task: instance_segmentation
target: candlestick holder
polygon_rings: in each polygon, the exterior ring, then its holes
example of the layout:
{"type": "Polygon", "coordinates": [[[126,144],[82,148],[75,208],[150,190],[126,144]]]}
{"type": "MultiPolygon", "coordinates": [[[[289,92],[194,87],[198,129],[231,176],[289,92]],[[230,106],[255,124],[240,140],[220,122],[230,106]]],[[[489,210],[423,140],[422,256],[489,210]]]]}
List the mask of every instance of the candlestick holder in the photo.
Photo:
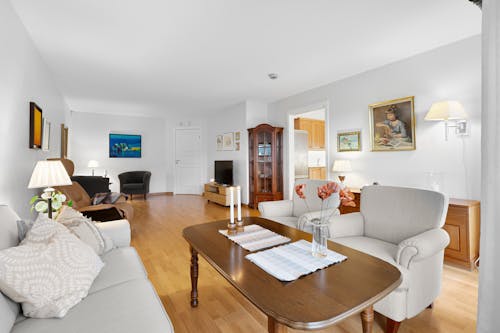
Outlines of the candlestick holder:
{"type": "Polygon", "coordinates": [[[237,227],[236,223],[231,223],[230,221],[227,226],[228,228],[227,233],[228,231],[228,235],[233,235],[237,234],[238,230],[237,232],[237,227]]]}
{"type": "Polygon", "coordinates": [[[237,232],[244,232],[244,224],[243,220],[239,220],[238,222],[237,220],[236,227],[237,232]]]}

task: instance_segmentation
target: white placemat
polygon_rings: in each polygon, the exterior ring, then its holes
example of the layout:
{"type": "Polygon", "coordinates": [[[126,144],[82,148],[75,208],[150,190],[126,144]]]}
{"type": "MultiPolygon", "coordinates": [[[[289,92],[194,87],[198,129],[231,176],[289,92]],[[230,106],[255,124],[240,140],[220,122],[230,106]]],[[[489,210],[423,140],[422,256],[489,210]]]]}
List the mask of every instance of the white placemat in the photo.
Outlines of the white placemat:
{"type": "Polygon", "coordinates": [[[238,233],[234,235],[228,235],[227,230],[219,230],[219,232],[245,249],[250,251],[254,251],[286,243],[290,241],[290,239],[262,227],[258,225],[249,225],[244,227],[244,231],[238,233]]]}
{"type": "Polygon", "coordinates": [[[293,281],[304,275],[310,274],[315,271],[343,261],[347,259],[347,257],[336,252],[329,250],[326,257],[314,257],[311,252],[311,243],[305,240],[301,240],[290,244],[280,246],[267,250],[247,255],[246,258],[254,263],[271,275],[282,281],[293,281]]]}

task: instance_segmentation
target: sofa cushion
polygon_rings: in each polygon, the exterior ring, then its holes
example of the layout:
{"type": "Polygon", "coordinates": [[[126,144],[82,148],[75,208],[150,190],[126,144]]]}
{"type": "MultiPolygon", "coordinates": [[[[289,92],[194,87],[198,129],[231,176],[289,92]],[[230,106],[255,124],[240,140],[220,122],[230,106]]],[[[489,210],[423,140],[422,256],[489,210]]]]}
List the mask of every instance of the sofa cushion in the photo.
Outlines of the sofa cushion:
{"type": "Polygon", "coordinates": [[[410,274],[406,268],[396,264],[395,258],[398,248],[397,246],[391,243],[372,238],[360,236],[354,237],[342,237],[333,239],[334,242],[347,246],[378,258],[387,262],[399,269],[402,275],[402,282],[396,290],[408,289],[410,274]]]}
{"type": "Polygon", "coordinates": [[[92,249],[81,241],[66,228],[60,224],[41,215],[19,246],[0,250],[0,289],[13,300],[22,303],[23,311],[26,316],[39,318],[62,317],[87,294],[94,280],[103,266],[102,262],[92,249]]]}
{"type": "Polygon", "coordinates": [[[101,258],[105,265],[91,287],[89,294],[97,292],[109,287],[133,280],[138,279],[143,279],[147,277],[147,274],[141,261],[136,251],[133,247],[124,247],[122,248],[117,248],[105,254],[101,258]]]}
{"type": "Polygon", "coordinates": [[[56,221],[60,223],[66,227],[81,240],[88,245],[99,255],[103,255],[106,251],[111,249],[112,245],[107,244],[99,229],[95,226],[95,222],[85,216],[80,212],[68,206],[63,206],[61,211],[56,218],[56,221]]]}
{"type": "Polygon", "coordinates": [[[18,322],[13,328],[11,333],[73,333],[106,332],[135,333],[140,332],[157,333],[173,332],[173,327],[161,303],[150,282],[145,279],[139,279],[117,285],[91,294],[76,306],[62,319],[28,319],[18,322]]]}
{"type": "MultiPolygon", "coordinates": [[[[17,225],[17,222],[20,218],[15,212],[6,205],[0,205],[0,223],[1,227],[0,234],[0,250],[12,247],[18,245],[19,241],[17,225]]],[[[20,308],[18,304],[14,302],[9,298],[0,293],[0,332],[9,332],[19,312],[20,308]]]]}

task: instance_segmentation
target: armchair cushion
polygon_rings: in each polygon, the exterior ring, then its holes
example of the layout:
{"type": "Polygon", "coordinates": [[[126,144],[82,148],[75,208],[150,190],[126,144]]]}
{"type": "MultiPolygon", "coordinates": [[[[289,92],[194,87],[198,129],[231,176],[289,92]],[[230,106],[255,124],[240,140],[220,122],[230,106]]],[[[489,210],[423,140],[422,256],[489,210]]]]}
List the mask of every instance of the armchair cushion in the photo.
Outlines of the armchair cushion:
{"type": "MultiPolygon", "coordinates": [[[[321,210],[322,201],[317,194],[317,188],[324,185],[329,182],[325,180],[312,180],[308,179],[303,181],[297,181],[297,184],[304,184],[306,185],[303,191],[306,198],[302,199],[298,197],[297,193],[293,192],[293,214],[291,215],[298,217],[306,213],[321,210]]],[[[338,193],[333,193],[329,200],[329,208],[338,208],[340,201],[338,193]]]]}
{"type": "Polygon", "coordinates": [[[359,213],[349,213],[351,214],[336,215],[332,218],[332,222],[330,224],[330,233],[331,237],[335,238],[344,237],[363,236],[364,232],[364,221],[363,216],[359,213]]]}
{"type": "Polygon", "coordinates": [[[259,202],[258,207],[260,214],[264,217],[291,217],[293,209],[293,200],[281,200],[279,201],[275,201],[259,202]]]}
{"type": "Polygon", "coordinates": [[[330,220],[335,216],[340,214],[339,210],[336,208],[331,208],[323,211],[324,212],[320,211],[309,212],[302,215],[298,218],[297,227],[298,229],[303,230],[310,232],[312,232],[312,230],[309,226],[310,226],[310,222],[314,219],[318,219],[322,217],[323,216],[331,216],[330,220]]]}
{"type": "Polygon", "coordinates": [[[411,263],[425,259],[432,256],[445,249],[445,248],[449,243],[450,239],[448,233],[442,229],[433,229],[407,239],[401,242],[398,246],[398,250],[396,256],[396,262],[403,267],[410,268],[411,263]]]}
{"type": "Polygon", "coordinates": [[[387,262],[399,269],[402,275],[402,282],[396,290],[407,290],[410,284],[410,271],[406,268],[397,264],[395,259],[398,248],[397,246],[391,243],[376,239],[362,236],[357,236],[355,237],[342,237],[333,239],[334,242],[350,247],[354,249],[378,258],[387,262]]]}
{"type": "Polygon", "coordinates": [[[365,186],[361,193],[361,212],[365,220],[365,226],[364,230],[365,236],[380,239],[397,245],[402,241],[428,230],[442,227],[445,221],[448,205],[448,199],[444,194],[434,191],[411,188],[384,186],[365,186]]]}

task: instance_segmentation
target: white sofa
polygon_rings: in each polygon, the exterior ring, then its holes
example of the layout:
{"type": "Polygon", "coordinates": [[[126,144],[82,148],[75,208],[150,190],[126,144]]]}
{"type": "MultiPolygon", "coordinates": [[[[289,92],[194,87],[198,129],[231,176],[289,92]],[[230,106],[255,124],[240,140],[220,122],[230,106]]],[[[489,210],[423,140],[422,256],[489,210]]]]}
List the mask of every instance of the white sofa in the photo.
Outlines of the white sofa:
{"type": "MultiPolygon", "coordinates": [[[[300,226],[305,226],[305,230],[308,230],[306,223],[312,219],[320,216],[322,203],[317,194],[317,188],[329,182],[325,180],[312,180],[306,179],[302,181],[297,181],[296,185],[299,184],[305,184],[304,193],[307,199],[301,199],[294,191],[292,200],[286,200],[263,202],[259,203],[258,208],[261,216],[279,223],[296,228],[300,226]]],[[[338,207],[340,203],[339,194],[335,192],[328,200],[328,207],[334,215],[339,215],[338,207]]]]}
{"type": "MultiPolygon", "coordinates": [[[[4,295],[0,293],[0,333],[10,332],[15,333],[33,332],[40,333],[67,333],[110,332],[131,333],[142,332],[155,333],[174,332],[171,322],[160,300],[148,278],[142,262],[134,248],[130,246],[130,227],[128,221],[124,220],[101,223],[97,225],[102,231],[112,238],[117,247],[101,257],[105,265],[94,282],[88,296],[77,305],[71,309],[63,319],[41,319],[25,318],[20,312],[20,306],[4,295]]],[[[17,221],[19,217],[8,206],[0,206],[0,250],[18,245],[17,221]]]]}
{"type": "MultiPolygon", "coordinates": [[[[402,272],[403,281],[399,287],[373,306],[375,310],[388,318],[388,332],[396,333],[401,321],[414,317],[435,301],[441,289],[444,249],[449,243],[449,236],[443,229],[448,207],[448,198],[442,193],[420,189],[384,186],[367,186],[362,189],[360,213],[355,213],[333,216],[330,226],[330,233],[334,241],[374,256],[392,264],[402,272]]],[[[265,208],[264,213],[270,210],[272,202],[265,208]]]]}

